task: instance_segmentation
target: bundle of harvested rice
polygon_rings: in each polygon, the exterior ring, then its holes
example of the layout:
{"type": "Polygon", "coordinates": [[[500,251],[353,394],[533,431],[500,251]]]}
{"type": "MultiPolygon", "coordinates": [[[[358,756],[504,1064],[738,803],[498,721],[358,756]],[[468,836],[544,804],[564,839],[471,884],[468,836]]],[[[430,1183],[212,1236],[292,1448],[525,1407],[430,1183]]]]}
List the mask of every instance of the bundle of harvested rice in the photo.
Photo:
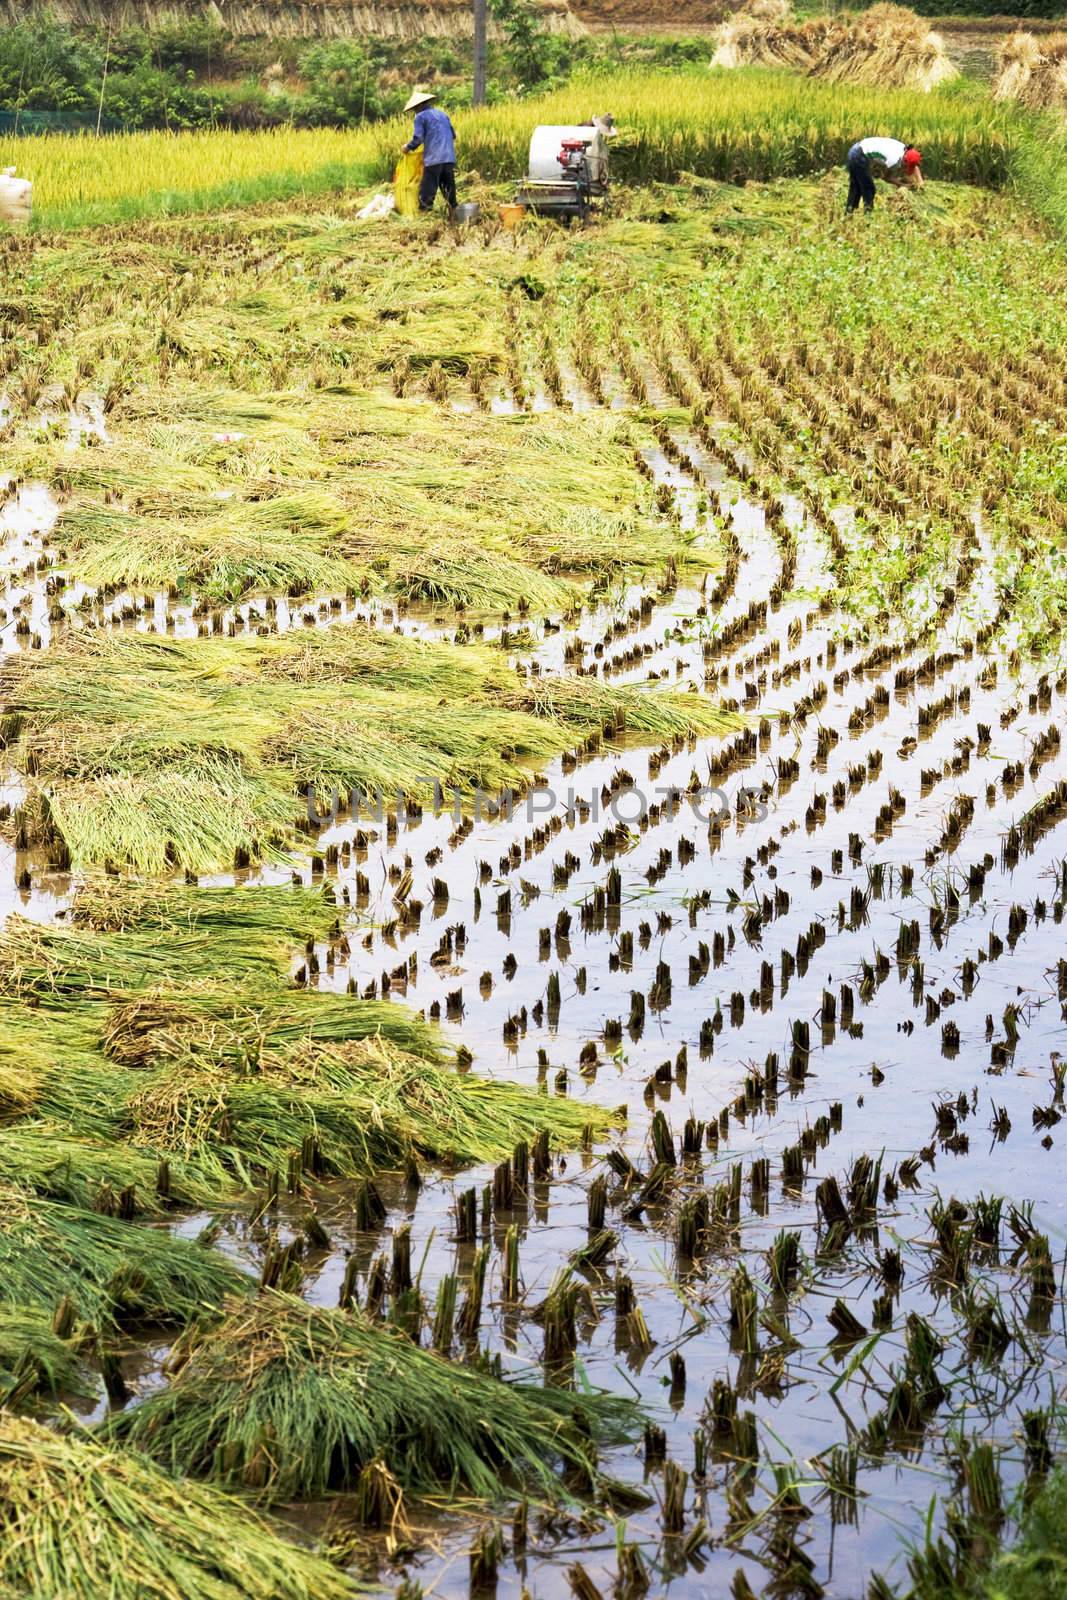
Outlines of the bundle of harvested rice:
{"type": "Polygon", "coordinates": [[[785,68],[834,81],[897,87],[911,87],[926,91],[959,74],[946,53],[943,41],[916,13],[895,4],[878,4],[848,18],[814,17],[802,23],[787,17],[769,17],[751,10],[735,14],[721,26],[712,66],[758,65],[785,68]]]}
{"type": "Polygon", "coordinates": [[[575,1147],[587,1127],[605,1134],[614,1119],[603,1108],[540,1095],[519,1085],[457,1073],[372,1041],[344,1045],[305,1044],[277,1057],[261,1057],[254,1072],[240,1075],[187,1058],[146,1078],[126,1103],[126,1120],[135,1144],[207,1169],[219,1161],[250,1183],[256,1171],[283,1170],[293,1153],[313,1149],[315,1169],[325,1174],[353,1177],[402,1166],[410,1154],[452,1163],[501,1161],[520,1143],[547,1131],[556,1145],[575,1147]]]}
{"type": "MultiPolygon", "coordinates": [[[[36,1195],[67,1202],[89,1211],[126,1218],[137,1216],[163,1216],[177,1205],[206,1208],[224,1203],[235,1188],[228,1181],[168,1155],[166,1169],[161,1171],[159,1154],[118,1140],[74,1136],[68,1128],[51,1120],[24,1121],[0,1129],[0,1169],[8,1181],[36,1195]]],[[[128,1085],[125,1073],[114,1073],[115,1111],[119,1113],[128,1085]]]]}
{"type": "Polygon", "coordinates": [[[93,1392],[74,1346],[55,1332],[51,1319],[38,1309],[0,1303],[0,1408],[10,1410],[31,1397],[63,1394],[89,1397],[93,1392]]]}
{"type": "Polygon", "coordinates": [[[172,1600],[179,1596],[197,1596],[199,1600],[345,1600],[355,1592],[349,1580],[328,1563],[278,1537],[247,1506],[212,1488],[176,1481],[129,1450],[110,1450],[83,1436],[61,1435],[37,1423],[0,1411],[0,1593],[77,1600],[172,1600]]]}
{"type": "Polygon", "coordinates": [[[152,929],[171,934],[194,929],[211,932],[214,938],[226,930],[240,930],[251,951],[279,971],[287,964],[291,950],[309,939],[323,940],[338,931],[338,911],[332,887],[315,888],[262,886],[194,886],[172,883],[152,883],[126,878],[89,876],[79,884],[69,912],[71,921],[101,932],[152,929]]]}
{"type": "Polygon", "coordinates": [[[133,1227],[119,1219],[44,1200],[6,1184],[0,1188],[0,1300],[50,1312],[65,1295],[72,1297],[79,1314],[98,1325],[187,1322],[250,1282],[223,1257],[195,1242],[152,1227],[133,1227]]]}
{"type": "Polygon", "coordinates": [[[170,1386],[108,1422],[108,1431],[178,1472],[219,1478],[272,1499],[319,1494],[353,1484],[367,1465],[381,1460],[403,1489],[417,1494],[464,1491],[494,1501],[515,1484],[529,1484],[552,1500],[561,1496],[560,1463],[588,1485],[596,1476],[596,1441],[620,1442],[632,1434],[638,1415],[629,1401],[503,1380],[421,1349],[399,1331],[369,1322],[359,1312],[319,1309],[287,1295],[271,1292],[232,1306],[222,1324],[188,1331],[175,1348],[170,1386]]]}
{"type": "Polygon", "coordinates": [[[582,738],[621,725],[659,737],[723,732],[741,725],[741,717],[722,714],[706,697],[580,680],[556,691],[561,713],[549,715],[542,691],[516,691],[516,677],[499,649],[387,637],[363,623],[337,624],[319,638],[167,640],[141,635],[74,634],[48,650],[5,657],[0,668],[0,699],[7,706],[0,727],[29,782],[22,820],[28,841],[54,847],[60,839],[74,867],[125,863],[144,873],[163,873],[177,866],[200,872],[282,850],[293,838],[310,793],[324,806],[334,794],[431,796],[433,779],[444,789],[526,787],[532,771],[582,738]]]}
{"type": "Polygon", "coordinates": [[[998,71],[993,88],[994,99],[1015,100],[1035,110],[1054,109],[1067,109],[1067,33],[1044,36],[1039,40],[1031,32],[1015,32],[1002,46],[998,54],[998,71]]]}
{"type": "Polygon", "coordinates": [[[717,44],[710,66],[732,69],[741,66],[763,66],[807,73],[815,63],[815,42],[805,25],[798,24],[786,14],[768,15],[761,11],[745,10],[728,17],[716,32],[717,44]]]}
{"type": "Polygon", "coordinates": [[[834,81],[883,86],[913,87],[926,92],[960,74],[947,55],[942,37],[929,29],[928,23],[906,7],[887,3],[873,5],[847,22],[828,28],[809,73],[834,81]]]}

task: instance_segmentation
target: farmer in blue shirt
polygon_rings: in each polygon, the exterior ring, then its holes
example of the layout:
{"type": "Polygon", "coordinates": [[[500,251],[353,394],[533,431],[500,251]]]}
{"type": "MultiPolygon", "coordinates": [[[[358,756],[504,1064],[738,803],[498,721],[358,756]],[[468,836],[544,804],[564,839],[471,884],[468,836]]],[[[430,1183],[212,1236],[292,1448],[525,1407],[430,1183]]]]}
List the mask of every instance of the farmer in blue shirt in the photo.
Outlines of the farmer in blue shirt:
{"type": "Polygon", "coordinates": [[[439,188],[451,208],[456,206],[455,167],[455,138],[453,126],[447,114],[433,104],[435,95],[429,91],[415,90],[405,107],[405,111],[415,111],[413,138],[404,148],[410,152],[423,145],[424,172],[419,193],[419,210],[428,211],[432,209],[439,188]]]}

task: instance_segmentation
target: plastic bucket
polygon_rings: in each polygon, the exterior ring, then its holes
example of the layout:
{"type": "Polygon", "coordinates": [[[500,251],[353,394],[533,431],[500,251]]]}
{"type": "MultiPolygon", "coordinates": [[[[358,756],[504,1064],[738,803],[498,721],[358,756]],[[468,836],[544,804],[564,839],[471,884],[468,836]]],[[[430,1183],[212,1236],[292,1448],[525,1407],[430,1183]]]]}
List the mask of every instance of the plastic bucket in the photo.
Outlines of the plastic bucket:
{"type": "Polygon", "coordinates": [[[508,229],[515,229],[522,220],[526,212],[526,206],[519,203],[503,204],[499,207],[500,220],[503,226],[508,229]]]}

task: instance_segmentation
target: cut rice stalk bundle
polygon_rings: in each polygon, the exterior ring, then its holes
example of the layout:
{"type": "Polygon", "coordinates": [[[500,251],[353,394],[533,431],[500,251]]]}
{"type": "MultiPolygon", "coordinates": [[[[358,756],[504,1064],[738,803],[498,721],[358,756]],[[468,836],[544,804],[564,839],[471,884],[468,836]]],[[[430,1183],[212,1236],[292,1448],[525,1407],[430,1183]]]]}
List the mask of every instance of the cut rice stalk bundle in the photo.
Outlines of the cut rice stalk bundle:
{"type": "Polygon", "coordinates": [[[253,984],[276,980],[285,972],[293,943],[262,928],[257,934],[241,924],[171,929],[164,940],[155,928],[148,931],[97,932],[79,927],[45,926],[17,916],[9,919],[0,932],[0,993],[44,1000],[55,997],[102,999],[177,986],[215,987],[238,980],[253,984]]]}
{"type": "Polygon", "coordinates": [[[242,1075],[207,1067],[188,1057],[150,1076],[126,1103],[126,1120],[133,1142],[205,1169],[220,1161],[250,1184],[257,1172],[282,1170],[293,1153],[313,1145],[318,1172],[356,1178],[382,1169],[401,1169],[412,1154],[448,1163],[500,1162],[519,1144],[547,1132],[554,1146],[576,1147],[589,1129],[606,1134],[615,1119],[602,1108],[544,1096],[519,1085],[461,1074],[399,1052],[377,1039],[342,1046],[301,1045],[284,1055],[261,1057],[257,1070],[242,1075]]]}
{"type": "Polygon", "coordinates": [[[457,1073],[439,1060],[444,1053],[433,1031],[399,1006],[297,992],[255,1007],[247,996],[147,995],[106,1008],[102,1056],[73,1068],[61,1053],[30,1071],[14,1063],[3,1075],[0,1109],[12,1109],[23,1118],[0,1133],[0,1164],[25,1190],[109,1215],[163,1214],[175,1205],[213,1206],[231,1198],[235,1178],[249,1188],[310,1147],[315,1173],[352,1178],[403,1167],[412,1154],[449,1163],[498,1162],[543,1131],[559,1149],[576,1147],[590,1130],[603,1135],[618,1119],[600,1107],[538,1093],[517,1084],[457,1073]],[[388,1032],[423,1054],[417,1056],[389,1039],[388,1032]]]}
{"type": "Polygon", "coordinates": [[[236,1268],[209,1249],[151,1226],[133,1226],[121,1220],[32,1196],[9,1184],[0,1188],[0,1300],[50,1312],[65,1294],[73,1299],[80,1315],[99,1326],[107,1324],[185,1323],[250,1283],[236,1268]]]}
{"type": "Polygon", "coordinates": [[[0,1414],[42,1396],[56,1397],[62,1393],[72,1397],[89,1398],[94,1390],[75,1348],[54,1331],[51,1318],[39,1310],[9,1303],[0,1303],[0,1414]]]}
{"type": "Polygon", "coordinates": [[[82,1600],[177,1600],[196,1595],[198,1600],[343,1600],[356,1592],[352,1583],[331,1564],[278,1537],[247,1506],[210,1487],[175,1481],[132,1451],[109,1449],[82,1435],[61,1435],[32,1421],[0,1412],[0,1589],[4,1594],[82,1600]]]}
{"type": "Polygon", "coordinates": [[[882,87],[911,87],[925,92],[960,74],[949,58],[941,37],[930,30],[927,22],[908,9],[894,4],[877,4],[847,19],[828,16],[810,18],[805,21],[743,12],[730,17],[720,28],[712,66],[731,68],[754,65],[783,68],[830,80],[882,87]]]}
{"type": "Polygon", "coordinates": [[[442,790],[479,788],[493,793],[507,786],[523,789],[529,780],[530,764],[550,760],[561,748],[560,728],[522,712],[499,707],[451,704],[445,717],[437,703],[394,702],[373,692],[346,690],[333,697],[335,709],[323,707],[293,717],[271,754],[290,764],[302,787],[312,789],[317,807],[327,810],[337,790],[365,797],[407,795],[429,803],[435,779],[442,790]]]}
{"type": "Polygon", "coordinates": [[[332,889],[254,885],[194,886],[172,883],[149,883],[129,878],[94,875],[80,882],[69,911],[70,921],[99,933],[156,929],[170,934],[195,929],[216,936],[229,929],[243,934],[257,963],[280,972],[286,970],[291,949],[310,939],[324,940],[339,932],[337,904],[332,889]]]}
{"type": "Polygon", "coordinates": [[[135,1069],[191,1057],[210,1063],[249,1070],[263,1058],[301,1047],[340,1045],[378,1039],[382,1045],[432,1063],[444,1062],[450,1054],[439,1032],[406,1007],[391,1002],[362,1000],[350,995],[291,989],[275,994],[247,989],[228,989],[223,985],[217,989],[165,990],[129,997],[115,995],[99,1034],[102,1048],[113,1061],[135,1069]]]}
{"type": "Polygon", "coordinates": [[[711,60],[711,67],[732,69],[742,66],[761,66],[808,73],[816,58],[817,39],[801,25],[783,16],[769,16],[753,11],[740,11],[727,18],[716,32],[716,48],[711,60]]]}
{"type": "Polygon", "coordinates": [[[523,603],[535,616],[574,605],[582,593],[574,584],[550,576],[499,553],[460,552],[450,545],[389,562],[387,572],[389,588],[403,599],[466,609],[496,612],[523,603]]]}
{"type": "Polygon", "coordinates": [[[1002,46],[998,54],[998,71],[993,88],[994,99],[1014,100],[1036,111],[1051,109],[1067,110],[1067,32],[1044,36],[1039,40],[1030,32],[1015,32],[1002,46]]]}
{"type": "Polygon", "coordinates": [[[830,25],[809,71],[830,81],[864,84],[874,87],[893,86],[912,87],[925,92],[960,75],[949,58],[941,36],[929,29],[927,22],[905,7],[889,3],[879,3],[858,14],[845,25],[830,25]]]}
{"type": "Polygon", "coordinates": [[[25,822],[34,839],[49,845],[62,838],[75,865],[129,863],[144,873],[161,873],[177,865],[200,871],[229,866],[239,857],[281,853],[293,840],[309,788],[328,801],[334,788],[428,797],[434,782],[444,788],[526,787],[532,768],[572,747],[576,730],[587,735],[621,727],[652,737],[720,733],[742,725],[701,696],[616,686],[584,678],[520,689],[498,650],[383,638],[365,624],[333,627],[322,645],[304,640],[215,639],[194,642],[73,635],[47,653],[26,652],[0,663],[0,697],[7,707],[2,730],[30,780],[25,822]]]}
{"type": "Polygon", "coordinates": [[[708,571],[720,564],[717,550],[696,543],[696,535],[684,533],[672,525],[663,527],[649,526],[646,521],[627,515],[610,516],[573,512],[557,527],[538,530],[526,536],[525,547],[547,573],[590,573],[601,583],[625,575],[662,571],[672,560],[678,570],[708,571]]]}
{"type": "Polygon", "coordinates": [[[63,512],[58,526],[70,568],[80,581],[92,586],[127,587],[160,591],[176,584],[184,593],[195,589],[206,601],[233,601],[250,592],[323,593],[357,587],[366,571],[334,551],[350,520],[344,508],[319,491],[308,490],[249,501],[236,501],[222,510],[216,498],[209,503],[214,515],[192,514],[206,508],[177,505],[171,517],[150,517],[117,507],[81,503],[63,512]]]}
{"type": "Polygon", "coordinates": [[[155,773],[131,774],[123,772],[50,781],[38,791],[38,808],[26,808],[42,840],[62,839],[73,866],[127,866],[146,874],[162,875],[178,867],[197,873],[230,866],[239,857],[276,860],[285,858],[294,838],[295,807],[289,782],[282,773],[247,774],[229,760],[206,758],[193,763],[162,762],[155,773]]]}
{"type": "Polygon", "coordinates": [[[745,726],[745,717],[721,710],[712,702],[688,691],[652,690],[624,686],[610,686],[592,678],[544,678],[512,695],[513,703],[540,718],[545,717],[580,726],[607,726],[652,738],[694,737],[704,735],[724,735],[745,726]]]}
{"type": "Polygon", "coordinates": [[[423,1495],[464,1491],[494,1502],[519,1483],[531,1486],[555,1501],[564,1491],[559,1464],[587,1483],[596,1479],[596,1440],[620,1442],[633,1434],[637,1415],[631,1403],[592,1392],[578,1397],[566,1391],[501,1380],[421,1349],[395,1329],[366,1322],[358,1312],[317,1309],[271,1291],[232,1307],[221,1325],[189,1330],[171,1361],[177,1369],[168,1388],[108,1422],[110,1435],[145,1451],[173,1471],[217,1478],[270,1499],[316,1495],[354,1485],[364,1467],[380,1459],[405,1491],[423,1495]]]}
{"type": "MultiPolygon", "coordinates": [[[[6,1181],[34,1194],[68,1203],[85,1210],[125,1219],[135,1216],[163,1216],[175,1206],[208,1208],[236,1198],[236,1189],[224,1174],[205,1175],[203,1169],[168,1155],[165,1171],[161,1171],[159,1156],[151,1150],[135,1148],[125,1142],[74,1136],[53,1121],[27,1121],[0,1129],[0,1168],[6,1181]]],[[[128,1081],[125,1074],[112,1074],[120,1097],[113,1110],[117,1133],[122,1111],[122,1088],[128,1081]]],[[[71,1085],[74,1095],[80,1100],[81,1084],[71,1085]]]]}

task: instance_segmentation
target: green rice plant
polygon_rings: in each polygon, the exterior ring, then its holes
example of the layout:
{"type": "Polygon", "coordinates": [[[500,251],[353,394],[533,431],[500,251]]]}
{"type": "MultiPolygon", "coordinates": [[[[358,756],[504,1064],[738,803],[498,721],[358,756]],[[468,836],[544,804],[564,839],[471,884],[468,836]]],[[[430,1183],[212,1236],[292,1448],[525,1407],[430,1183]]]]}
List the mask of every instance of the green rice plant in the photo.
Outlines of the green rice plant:
{"type": "Polygon", "coordinates": [[[0,1302],[0,1412],[41,1395],[56,1397],[59,1393],[85,1398],[94,1393],[75,1348],[53,1330],[51,1319],[37,1309],[0,1302]]]}
{"type": "Polygon", "coordinates": [[[60,529],[71,568],[88,585],[163,590],[174,584],[187,591],[194,588],[208,601],[236,600],[247,592],[280,591],[292,593],[343,591],[358,584],[363,572],[333,550],[349,523],[347,511],[319,490],[306,490],[220,506],[217,498],[205,506],[176,505],[168,517],[149,517],[112,505],[83,504],[64,512],[60,529]]]}
{"type": "Polygon", "coordinates": [[[444,788],[526,786],[532,770],[582,737],[616,726],[652,737],[724,732],[741,724],[700,696],[613,686],[590,679],[553,681],[518,690],[505,661],[491,649],[384,638],[366,625],[332,627],[322,645],[297,638],[166,641],[139,636],[106,638],[77,633],[45,653],[27,652],[0,665],[0,691],[7,708],[1,728],[31,780],[26,827],[45,842],[61,836],[75,865],[125,864],[156,875],[176,865],[199,870],[231,865],[236,856],[279,852],[294,839],[301,791],[328,797],[334,787],[428,796],[434,780],[444,788]],[[451,705],[447,720],[439,715],[442,699],[451,705]]]}
{"type": "Polygon", "coordinates": [[[65,1294],[72,1298],[81,1315],[96,1324],[183,1323],[240,1289],[247,1282],[233,1266],[207,1248],[151,1226],[132,1226],[118,1219],[33,1196],[8,1184],[0,1190],[0,1300],[50,1312],[65,1294]]]}
{"type": "MultiPolygon", "coordinates": [[[[28,1192],[71,1204],[84,1210],[125,1217],[148,1215],[161,1216],[175,1205],[206,1208],[226,1202],[228,1180],[213,1173],[208,1178],[200,1168],[168,1156],[165,1172],[160,1170],[160,1157],[151,1150],[135,1148],[126,1142],[72,1136],[68,1129],[51,1121],[23,1121],[0,1129],[0,1167],[7,1181],[28,1192]]],[[[84,1088],[76,1077],[71,1085],[72,1096],[71,1115],[77,1116],[84,1088]]],[[[109,1074],[106,1087],[121,1090],[129,1081],[124,1073],[109,1074]]],[[[117,1126],[122,1107],[121,1097],[112,1112],[117,1126]]]]}
{"type": "MultiPolygon", "coordinates": [[[[615,156],[616,171],[629,182],[674,181],[681,170],[712,178],[797,176],[839,163],[858,126],[888,133],[903,127],[918,141],[935,176],[977,181],[1002,180],[1017,118],[991,101],[952,93],[874,90],[753,68],[688,76],[681,95],[675,77],[665,71],[598,72],[552,92],[460,114],[456,126],[464,163],[490,180],[508,181],[524,170],[530,129],[538,123],[569,123],[576,103],[611,105],[623,131],[615,156]]],[[[258,133],[208,132],[29,138],[0,140],[0,158],[35,179],[35,225],[48,228],[73,227],[153,215],[218,210],[296,195],[308,196],[387,178],[409,124],[393,121],[355,130],[285,128],[258,133]]],[[[317,245],[321,250],[351,252],[354,224],[342,217],[317,245]]],[[[416,231],[410,223],[392,225],[394,241],[416,231]]]]}
{"type": "MultiPolygon", "coordinates": [[[[1016,118],[987,99],[934,92],[877,89],[816,81],[786,72],[757,69],[736,69],[687,78],[683,95],[670,72],[626,71],[584,79],[581,86],[585,102],[610,105],[622,131],[613,156],[614,172],[629,183],[674,182],[681,171],[724,181],[740,176],[754,181],[816,173],[841,163],[859,125],[884,134],[905,126],[920,148],[933,176],[996,184],[1005,178],[1016,118]]],[[[461,118],[456,127],[465,157],[482,175],[503,180],[523,169],[530,128],[535,122],[558,123],[573,115],[575,84],[529,101],[505,104],[461,118]]],[[[377,131],[383,153],[397,125],[385,124],[377,131]]]]}
{"type": "Polygon", "coordinates": [[[170,1385],[108,1423],[108,1435],[144,1451],[174,1471],[217,1478],[270,1499],[315,1495],[355,1484],[364,1466],[381,1459],[405,1491],[426,1495],[466,1492],[495,1502],[516,1484],[530,1485],[552,1500],[561,1496],[560,1465],[595,1481],[595,1438],[618,1442],[632,1435],[637,1418],[631,1403],[591,1392],[578,1397],[564,1390],[493,1378],[476,1369],[450,1363],[387,1326],[367,1322],[359,1312],[318,1309],[286,1295],[266,1291],[251,1302],[235,1304],[222,1323],[190,1331],[174,1352],[170,1385]]]}
{"type": "Polygon", "coordinates": [[[412,1154],[450,1163],[501,1161],[520,1142],[547,1131],[556,1145],[577,1147],[587,1126],[605,1134],[614,1120],[608,1112],[560,1097],[549,1098],[503,1080],[482,1079],[403,1054],[377,1039],[346,1045],[301,1045],[281,1055],[260,1057],[255,1069],[242,1075],[181,1058],[136,1086],[126,1103],[123,1116],[133,1142],[205,1169],[218,1162],[251,1183],[255,1171],[283,1170],[291,1155],[312,1146],[319,1171],[354,1178],[382,1169],[401,1169],[412,1154]]]}
{"type": "Polygon", "coordinates": [[[85,1600],[177,1600],[194,1594],[201,1600],[338,1600],[356,1593],[350,1580],[327,1562],[278,1536],[247,1506],[212,1488],[174,1480],[129,1449],[109,1449],[82,1434],[61,1434],[33,1422],[0,1411],[0,1587],[6,1594],[85,1600]]]}

